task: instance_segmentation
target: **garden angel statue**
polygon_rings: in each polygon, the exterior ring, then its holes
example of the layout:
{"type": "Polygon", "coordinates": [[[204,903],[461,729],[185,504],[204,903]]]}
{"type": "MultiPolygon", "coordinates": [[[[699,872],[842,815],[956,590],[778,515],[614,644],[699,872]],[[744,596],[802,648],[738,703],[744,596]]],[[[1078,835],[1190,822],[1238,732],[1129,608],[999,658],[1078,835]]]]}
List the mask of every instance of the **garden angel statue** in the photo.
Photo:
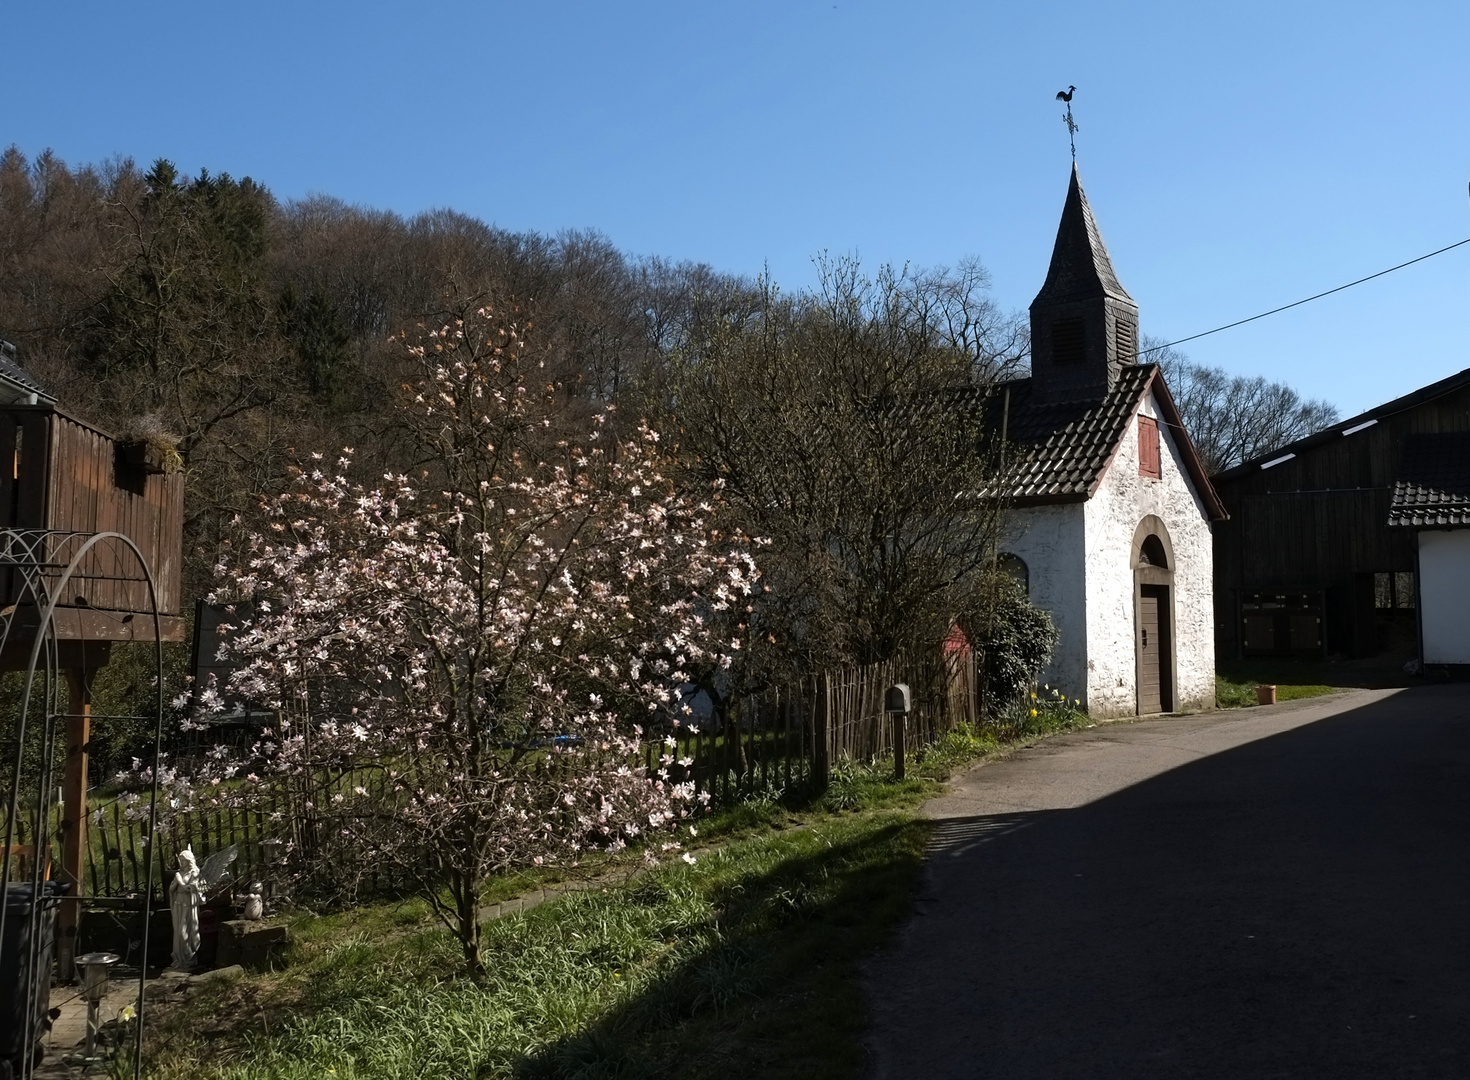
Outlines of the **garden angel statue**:
{"type": "Polygon", "coordinates": [[[237,854],[236,846],[232,846],[207,858],[201,868],[190,846],[186,846],[178,855],[178,867],[169,888],[173,935],[172,967],[178,970],[189,970],[195,967],[200,944],[199,921],[199,907],[205,898],[207,889],[220,883],[229,876],[228,866],[237,854]]]}

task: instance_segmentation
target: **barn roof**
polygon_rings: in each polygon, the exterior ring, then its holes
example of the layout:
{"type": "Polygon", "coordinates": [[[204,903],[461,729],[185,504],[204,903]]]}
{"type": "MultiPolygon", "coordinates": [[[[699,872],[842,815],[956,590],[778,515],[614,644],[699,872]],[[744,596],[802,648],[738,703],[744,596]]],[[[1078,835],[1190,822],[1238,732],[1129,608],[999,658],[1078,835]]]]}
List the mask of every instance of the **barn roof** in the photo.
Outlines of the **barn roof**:
{"type": "Polygon", "coordinates": [[[1456,432],[1414,435],[1405,440],[1390,510],[1388,525],[1425,527],[1470,525],[1470,433],[1456,432]]]}
{"type": "Polygon", "coordinates": [[[1301,439],[1277,447],[1221,472],[1214,478],[1216,483],[1228,482],[1271,464],[1289,455],[1296,455],[1373,425],[1379,421],[1470,386],[1470,367],[1455,374],[1339,422],[1301,439]]]}
{"type": "Polygon", "coordinates": [[[1009,442],[1016,444],[1021,454],[1014,464],[1016,474],[1010,495],[1017,506],[1087,500],[1094,494],[1148,392],[1154,392],[1162,421],[1170,428],[1186,467],[1213,521],[1227,516],[1184,429],[1157,364],[1124,365],[1113,388],[1099,400],[1061,403],[1036,402],[1030,377],[970,391],[977,407],[984,405],[990,430],[1005,430],[1009,442]]]}

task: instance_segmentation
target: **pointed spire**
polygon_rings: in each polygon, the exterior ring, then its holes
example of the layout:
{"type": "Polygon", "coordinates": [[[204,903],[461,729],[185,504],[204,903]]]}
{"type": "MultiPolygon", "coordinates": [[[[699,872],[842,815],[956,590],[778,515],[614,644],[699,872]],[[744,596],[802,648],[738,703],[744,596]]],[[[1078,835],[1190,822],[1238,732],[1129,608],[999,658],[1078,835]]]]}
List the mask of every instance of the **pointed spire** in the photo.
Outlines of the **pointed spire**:
{"type": "Polygon", "coordinates": [[[1116,385],[1122,368],[1137,362],[1138,308],[1117,278],[1074,166],[1046,280],[1030,307],[1033,391],[1038,401],[1054,403],[1098,400],[1116,385]]]}
{"type": "Polygon", "coordinates": [[[1118,281],[1096,222],[1081,186],[1075,162],[1047,276],[1032,305],[1104,296],[1132,304],[1132,299],[1118,281]]]}

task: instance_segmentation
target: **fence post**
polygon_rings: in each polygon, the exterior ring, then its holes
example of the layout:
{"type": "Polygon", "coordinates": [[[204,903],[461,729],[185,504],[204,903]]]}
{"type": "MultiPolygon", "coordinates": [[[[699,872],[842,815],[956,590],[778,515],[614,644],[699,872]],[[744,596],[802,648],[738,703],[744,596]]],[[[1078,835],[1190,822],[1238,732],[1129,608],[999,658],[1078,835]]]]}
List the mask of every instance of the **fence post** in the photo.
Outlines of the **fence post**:
{"type": "Polygon", "coordinates": [[[813,717],[813,782],[817,791],[825,791],[830,784],[830,767],[828,739],[830,699],[830,683],[828,674],[824,671],[816,675],[815,707],[813,717]]]}

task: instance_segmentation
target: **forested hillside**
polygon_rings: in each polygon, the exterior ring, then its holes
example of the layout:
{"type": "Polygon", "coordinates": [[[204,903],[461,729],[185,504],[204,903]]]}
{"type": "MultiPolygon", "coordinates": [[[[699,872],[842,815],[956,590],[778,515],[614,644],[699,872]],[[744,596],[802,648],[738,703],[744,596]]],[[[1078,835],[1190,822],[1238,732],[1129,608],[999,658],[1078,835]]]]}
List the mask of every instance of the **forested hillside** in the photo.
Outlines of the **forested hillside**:
{"type": "Polygon", "coordinates": [[[187,179],[162,160],[146,171],[127,160],[72,169],[48,152],[31,163],[13,147],[0,158],[0,336],[17,344],[20,361],[54,391],[65,408],[123,433],[151,423],[175,437],[187,468],[189,574],[195,589],[221,521],[250,508],[253,494],[278,487],[290,450],[355,446],[363,470],[407,466],[395,444],[388,405],[403,378],[401,353],[388,338],[484,305],[511,310],[547,366],[547,379],[569,398],[615,397],[647,360],[688,333],[695,297],[733,297],[741,285],[700,266],[626,257],[599,235],[570,232],[555,237],[510,233],[445,209],[410,218],[346,205],[327,196],[281,202],[261,183],[205,173],[187,179]]]}

